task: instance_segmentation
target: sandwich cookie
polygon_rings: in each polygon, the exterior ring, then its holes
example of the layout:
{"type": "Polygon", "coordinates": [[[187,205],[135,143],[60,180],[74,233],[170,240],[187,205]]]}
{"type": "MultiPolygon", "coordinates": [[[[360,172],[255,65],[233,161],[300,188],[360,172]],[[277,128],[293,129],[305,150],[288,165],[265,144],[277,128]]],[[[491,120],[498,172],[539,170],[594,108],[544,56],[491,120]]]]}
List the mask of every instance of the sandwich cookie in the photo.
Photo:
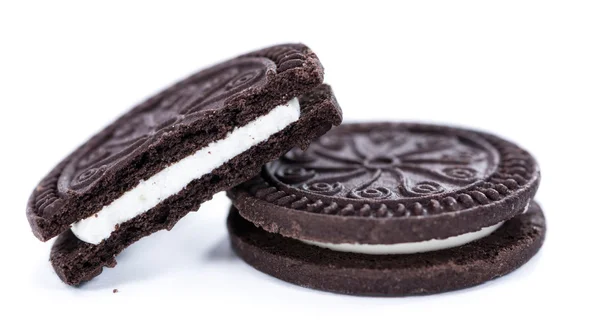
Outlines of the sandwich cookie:
{"type": "Polygon", "coordinates": [[[132,109],[85,143],[54,168],[36,187],[28,202],[27,216],[34,235],[44,241],[60,234],[51,251],[51,262],[59,277],[68,284],[77,285],[98,275],[104,266],[114,267],[116,254],[135,241],[161,229],[170,229],[182,217],[218,192],[228,189],[256,175],[263,164],[280,156],[296,145],[305,149],[311,141],[341,122],[341,112],[329,86],[323,84],[323,69],[316,55],[303,44],[288,44],[267,48],[238,57],[201,71],[172,86],[132,109]]]}
{"type": "Polygon", "coordinates": [[[463,129],[431,125],[391,123],[343,124],[312,143],[305,152],[295,148],[278,160],[265,165],[260,175],[228,192],[234,206],[228,218],[228,224],[232,247],[241,258],[259,270],[286,281],[315,289],[355,295],[413,295],[437,293],[474,286],[511,272],[529,260],[541,247],[545,233],[545,221],[541,208],[532,201],[540,181],[540,171],[534,158],[519,146],[490,134],[463,129]]]}

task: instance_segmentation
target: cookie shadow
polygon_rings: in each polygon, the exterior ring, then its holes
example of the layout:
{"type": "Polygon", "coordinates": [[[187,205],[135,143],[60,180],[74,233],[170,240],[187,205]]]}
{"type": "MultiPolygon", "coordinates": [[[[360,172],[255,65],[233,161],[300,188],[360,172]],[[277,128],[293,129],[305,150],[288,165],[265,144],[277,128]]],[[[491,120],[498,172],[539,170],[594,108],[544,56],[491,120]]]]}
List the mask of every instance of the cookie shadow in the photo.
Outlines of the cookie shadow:
{"type": "Polygon", "coordinates": [[[232,249],[229,238],[227,237],[223,237],[207,252],[204,258],[208,261],[234,261],[238,260],[238,258],[232,249]]]}
{"type": "Polygon", "coordinates": [[[164,252],[176,251],[172,244],[153,241],[146,242],[142,240],[126,249],[116,257],[117,265],[113,268],[103,268],[103,272],[92,280],[81,285],[79,288],[83,290],[88,290],[111,289],[131,283],[154,279],[166,274],[176,269],[177,263],[169,261],[169,256],[164,252]],[[165,245],[167,249],[161,249],[155,246],[160,244],[165,245]]]}
{"type": "MultiPolygon", "coordinates": [[[[171,259],[173,258],[167,253],[177,251],[182,252],[183,248],[173,249],[157,249],[156,245],[165,244],[155,240],[151,245],[139,244],[134,245],[127,249],[117,257],[118,265],[114,268],[104,268],[103,273],[94,279],[80,286],[80,289],[86,290],[111,289],[133,282],[138,282],[146,280],[152,280],[164,275],[168,275],[185,267],[189,268],[188,263],[184,256],[180,261],[171,259]]],[[[228,237],[222,237],[212,246],[203,252],[200,250],[202,255],[197,264],[199,270],[210,267],[211,263],[235,261],[239,260],[231,248],[228,237]]],[[[192,252],[196,249],[204,247],[189,247],[187,251],[192,252]]]]}

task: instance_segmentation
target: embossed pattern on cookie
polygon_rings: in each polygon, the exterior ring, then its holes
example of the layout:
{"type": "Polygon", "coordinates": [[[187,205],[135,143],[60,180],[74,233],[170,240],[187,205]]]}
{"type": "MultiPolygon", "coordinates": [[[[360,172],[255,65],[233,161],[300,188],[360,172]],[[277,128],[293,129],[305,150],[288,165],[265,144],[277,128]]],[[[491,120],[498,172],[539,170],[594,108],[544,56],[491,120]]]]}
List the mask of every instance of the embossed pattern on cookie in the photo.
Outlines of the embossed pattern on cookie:
{"type": "Polygon", "coordinates": [[[510,142],[489,134],[463,129],[431,125],[396,123],[343,124],[310,145],[306,151],[294,149],[278,160],[266,165],[260,175],[233,190],[230,195],[242,215],[254,218],[254,222],[263,226],[266,230],[292,236],[320,240],[327,229],[337,229],[337,242],[367,241],[384,238],[389,243],[401,241],[416,241],[432,238],[444,238],[496,224],[519,213],[533,197],[539,183],[539,169],[534,159],[524,150],[510,142]],[[349,230],[345,232],[332,226],[343,217],[348,221],[367,227],[364,236],[357,237],[349,230]],[[438,226],[433,234],[430,226],[438,226]],[[310,213],[310,219],[302,213],[310,213]]]}

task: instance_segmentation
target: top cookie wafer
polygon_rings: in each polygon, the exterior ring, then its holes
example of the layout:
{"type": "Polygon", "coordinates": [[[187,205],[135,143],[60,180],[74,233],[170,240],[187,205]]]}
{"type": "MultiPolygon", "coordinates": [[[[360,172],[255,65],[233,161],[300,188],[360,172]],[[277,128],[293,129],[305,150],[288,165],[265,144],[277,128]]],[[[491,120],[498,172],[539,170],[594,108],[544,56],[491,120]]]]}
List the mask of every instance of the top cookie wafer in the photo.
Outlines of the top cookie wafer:
{"type": "Polygon", "coordinates": [[[278,106],[283,105],[321,84],[323,79],[323,70],[315,54],[305,46],[298,43],[271,47],[241,56],[197,73],[167,89],[134,108],[84,144],[54,168],[39,184],[31,195],[27,208],[27,216],[34,234],[41,240],[46,240],[68,229],[70,224],[92,215],[141,181],[152,176],[172,163],[180,160],[212,142],[223,138],[237,127],[244,125],[278,106]]]}
{"type": "Polygon", "coordinates": [[[343,124],[311,144],[305,153],[295,148],[279,160],[266,165],[259,176],[231,190],[229,194],[241,215],[266,230],[297,239],[331,243],[388,244],[414,242],[446,238],[480,230],[511,218],[521,213],[534,196],[540,181],[539,167],[529,153],[512,143],[490,134],[468,130],[430,125],[393,123],[343,124]]]}

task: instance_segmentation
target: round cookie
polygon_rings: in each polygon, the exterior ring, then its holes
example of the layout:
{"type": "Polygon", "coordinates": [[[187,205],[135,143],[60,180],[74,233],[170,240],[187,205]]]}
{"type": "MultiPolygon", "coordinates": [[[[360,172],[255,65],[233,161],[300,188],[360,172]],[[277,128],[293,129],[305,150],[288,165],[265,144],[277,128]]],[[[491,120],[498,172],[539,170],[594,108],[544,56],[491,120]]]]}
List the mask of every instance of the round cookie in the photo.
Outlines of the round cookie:
{"type": "Polygon", "coordinates": [[[486,133],[435,125],[394,123],[343,124],[312,143],[305,152],[295,148],[278,160],[265,165],[259,176],[231,190],[228,194],[243,217],[268,231],[290,237],[314,242],[339,244],[350,243],[381,245],[418,242],[464,235],[497,225],[521,213],[533,198],[540,181],[540,173],[537,163],[529,153],[511,142],[486,133]]]}
{"type": "Polygon", "coordinates": [[[228,192],[235,208],[231,212],[228,223],[233,248],[249,264],[262,271],[289,282],[322,290],[359,295],[411,295],[436,293],[473,286],[508,273],[520,266],[532,257],[542,245],[545,232],[544,216],[538,205],[532,202],[540,180],[540,172],[536,161],[529,153],[512,143],[487,133],[435,125],[395,123],[342,124],[314,142],[304,151],[294,149],[279,159],[264,166],[261,174],[228,192]]]}
{"type": "Polygon", "coordinates": [[[231,210],[228,220],[228,225],[232,247],[241,258],[258,270],[285,281],[306,287],[338,293],[359,295],[398,296],[433,294],[474,286],[507,274],[524,264],[538,251],[544,240],[546,226],[543,212],[536,203],[532,203],[527,212],[509,220],[489,236],[459,247],[431,252],[406,255],[372,255],[333,251],[328,249],[311,245],[274,233],[270,233],[255,226],[241,217],[235,208],[231,210]]]}
{"type": "Polygon", "coordinates": [[[132,243],[158,230],[171,228],[188,212],[197,210],[201,203],[211,198],[213,194],[233,187],[257,174],[263,164],[282,155],[294,146],[305,147],[314,139],[341,122],[341,111],[329,86],[323,84],[323,69],[316,55],[303,44],[283,44],[248,53],[200,71],[170,87],[130,110],[77,149],[53,169],[34,189],[27,205],[27,217],[35,236],[44,241],[61,234],[53,248],[50,259],[58,275],[68,284],[75,285],[90,279],[101,272],[104,266],[114,266],[116,254],[132,243]]]}

